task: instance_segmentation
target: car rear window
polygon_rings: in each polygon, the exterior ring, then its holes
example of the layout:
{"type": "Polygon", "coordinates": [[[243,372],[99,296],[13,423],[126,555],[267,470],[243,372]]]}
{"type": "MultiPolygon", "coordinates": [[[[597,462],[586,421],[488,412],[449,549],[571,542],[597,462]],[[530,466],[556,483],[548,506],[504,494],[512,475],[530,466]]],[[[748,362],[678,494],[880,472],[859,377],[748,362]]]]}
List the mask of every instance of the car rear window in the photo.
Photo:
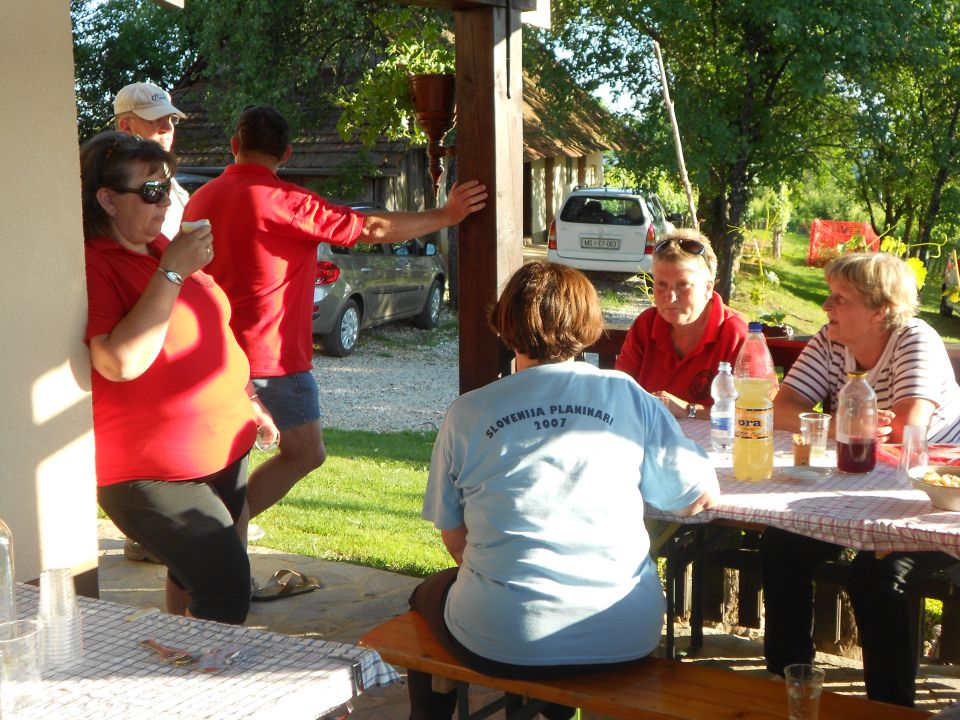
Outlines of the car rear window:
{"type": "Polygon", "coordinates": [[[638,200],[630,198],[621,198],[576,196],[568,199],[561,213],[560,220],[565,222],[597,224],[626,225],[640,225],[644,223],[644,214],[643,209],[638,200]]]}

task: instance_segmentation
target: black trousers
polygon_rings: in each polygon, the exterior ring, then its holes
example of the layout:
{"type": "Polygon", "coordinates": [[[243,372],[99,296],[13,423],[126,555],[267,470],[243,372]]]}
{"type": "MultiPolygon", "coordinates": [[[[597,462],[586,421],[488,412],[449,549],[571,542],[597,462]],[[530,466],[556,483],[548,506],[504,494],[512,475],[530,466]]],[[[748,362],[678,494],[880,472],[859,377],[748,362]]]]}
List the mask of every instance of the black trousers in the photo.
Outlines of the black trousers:
{"type": "Polygon", "coordinates": [[[244,456],[219,472],[193,481],[136,480],[98,488],[98,501],[103,510],[126,536],[141,543],[164,563],[173,582],[191,595],[189,610],[194,617],[241,625],[247,616],[250,600],[250,565],[246,550],[237,533],[235,522],[243,508],[246,492],[247,460],[244,456]]]}
{"type": "MultiPolygon", "coordinates": [[[[457,576],[459,568],[453,567],[430,576],[414,590],[410,598],[410,607],[422,615],[440,644],[460,662],[471,669],[495,677],[536,680],[568,676],[587,671],[623,665],[619,663],[584,665],[559,665],[525,666],[502,663],[477,655],[461,644],[449,631],[443,617],[447,593],[457,576]]],[[[456,692],[436,693],[432,691],[432,676],[426,673],[410,670],[408,674],[408,690],[411,706],[410,720],[448,720],[453,717],[456,704],[456,692]]],[[[556,704],[550,704],[540,713],[549,720],[566,720],[574,715],[576,709],[556,704]]]]}
{"type": "MultiPolygon", "coordinates": [[[[846,587],[851,599],[862,646],[865,683],[869,699],[910,707],[914,705],[916,676],[918,665],[917,627],[911,614],[908,591],[917,579],[955,563],[955,559],[937,552],[891,553],[879,559],[872,551],[860,551],[852,562],[846,587]]],[[[794,663],[812,663],[815,655],[813,636],[813,574],[818,563],[838,556],[842,550],[840,546],[775,529],[767,529],[760,542],[765,614],[764,648],[768,671],[782,675],[785,666],[794,663]]]]}

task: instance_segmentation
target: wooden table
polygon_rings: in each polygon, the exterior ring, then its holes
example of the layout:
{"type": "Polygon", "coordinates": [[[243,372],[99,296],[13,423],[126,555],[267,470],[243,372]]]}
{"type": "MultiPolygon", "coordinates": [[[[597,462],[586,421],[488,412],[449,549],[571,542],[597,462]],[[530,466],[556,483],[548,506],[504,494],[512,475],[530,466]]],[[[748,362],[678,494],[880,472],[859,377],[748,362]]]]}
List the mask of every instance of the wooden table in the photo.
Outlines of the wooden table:
{"type": "MultiPolygon", "coordinates": [[[[84,653],[82,660],[71,668],[46,673],[36,694],[38,699],[25,716],[40,718],[109,718],[113,720],[272,718],[313,720],[347,715],[349,702],[363,690],[397,681],[400,676],[373,651],[350,645],[308,639],[160,613],[147,614],[125,605],[80,597],[80,607],[83,615],[84,653]],[[200,672],[195,665],[178,666],[162,662],[157,653],[138,644],[146,638],[199,656],[205,649],[232,648],[241,651],[238,658],[219,673],[200,672]]],[[[17,604],[20,617],[36,616],[39,590],[31,586],[17,585],[17,604]]]]}

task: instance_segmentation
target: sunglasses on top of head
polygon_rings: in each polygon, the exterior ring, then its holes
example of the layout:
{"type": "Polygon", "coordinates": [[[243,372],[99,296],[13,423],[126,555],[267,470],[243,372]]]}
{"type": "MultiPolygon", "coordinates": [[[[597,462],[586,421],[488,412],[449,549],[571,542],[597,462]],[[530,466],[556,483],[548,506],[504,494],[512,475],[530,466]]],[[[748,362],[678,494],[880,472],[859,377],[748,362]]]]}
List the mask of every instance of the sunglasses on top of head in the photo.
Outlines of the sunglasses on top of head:
{"type": "Polygon", "coordinates": [[[688,239],[682,239],[670,238],[662,241],[654,247],[654,253],[659,253],[672,243],[676,244],[684,251],[690,254],[703,256],[705,253],[705,248],[704,244],[696,240],[688,239]]]}
{"type": "Polygon", "coordinates": [[[156,204],[169,195],[171,187],[171,181],[169,180],[153,180],[147,181],[139,188],[112,188],[115,192],[122,193],[133,193],[138,194],[143,201],[148,204],[156,204]]]}

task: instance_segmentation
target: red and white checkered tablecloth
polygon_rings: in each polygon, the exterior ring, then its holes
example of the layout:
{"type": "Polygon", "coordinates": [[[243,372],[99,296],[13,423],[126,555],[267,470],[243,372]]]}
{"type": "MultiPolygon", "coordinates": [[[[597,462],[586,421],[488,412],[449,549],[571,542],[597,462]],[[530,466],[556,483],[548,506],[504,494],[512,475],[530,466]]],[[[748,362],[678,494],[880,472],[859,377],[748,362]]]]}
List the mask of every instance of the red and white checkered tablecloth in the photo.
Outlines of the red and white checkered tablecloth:
{"type": "MultiPolygon", "coordinates": [[[[960,512],[943,511],[933,507],[925,493],[897,479],[897,467],[880,463],[868,474],[849,474],[836,471],[834,450],[830,447],[825,464],[834,468],[828,476],[811,479],[797,479],[786,474],[784,468],[793,466],[792,441],[789,433],[777,431],[775,435],[775,468],[771,479],[759,482],[736,481],[733,477],[731,456],[710,453],[715,462],[722,495],[720,505],[690,518],[678,518],[647,507],[648,517],[687,523],[704,523],[719,519],[777,527],[803,535],[858,549],[887,551],[938,550],[960,557],[960,512]]],[[[680,424],[685,434],[706,449],[710,447],[709,423],[701,420],[681,420],[680,424]]]]}

